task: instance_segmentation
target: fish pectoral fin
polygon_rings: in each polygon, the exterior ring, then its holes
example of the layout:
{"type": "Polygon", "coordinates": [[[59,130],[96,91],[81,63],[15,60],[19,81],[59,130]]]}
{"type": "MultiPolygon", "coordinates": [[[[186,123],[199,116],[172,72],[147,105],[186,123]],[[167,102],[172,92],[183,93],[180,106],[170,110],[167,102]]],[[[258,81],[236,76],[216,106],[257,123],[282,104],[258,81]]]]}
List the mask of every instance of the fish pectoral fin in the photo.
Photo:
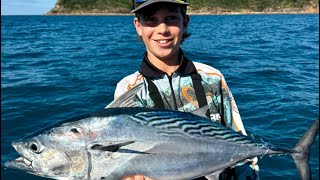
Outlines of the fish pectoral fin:
{"type": "Polygon", "coordinates": [[[113,152],[117,152],[121,147],[134,143],[134,141],[120,141],[122,142],[116,141],[118,142],[109,142],[105,144],[101,143],[95,143],[90,146],[90,149],[93,150],[106,151],[113,152]]]}
{"type": "Polygon", "coordinates": [[[109,142],[103,145],[103,143],[95,143],[90,145],[90,150],[102,151],[109,152],[115,153],[113,152],[122,153],[126,153],[143,154],[151,154],[149,153],[140,151],[124,148],[121,147],[134,143],[136,141],[118,141],[116,142],[109,142]]]}
{"type": "Polygon", "coordinates": [[[135,150],[122,148],[117,151],[119,153],[123,153],[138,154],[152,154],[150,153],[139,151],[137,151],[135,150]]]}

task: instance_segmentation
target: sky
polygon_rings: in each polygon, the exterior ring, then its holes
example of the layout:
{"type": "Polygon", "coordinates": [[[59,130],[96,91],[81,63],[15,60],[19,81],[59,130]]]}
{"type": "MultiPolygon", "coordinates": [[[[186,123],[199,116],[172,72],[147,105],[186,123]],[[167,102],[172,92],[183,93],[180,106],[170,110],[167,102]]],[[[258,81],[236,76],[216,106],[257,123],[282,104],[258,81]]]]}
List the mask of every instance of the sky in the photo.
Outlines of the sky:
{"type": "Polygon", "coordinates": [[[48,12],[53,8],[55,4],[58,0],[1,0],[1,15],[42,15],[48,12]]]}

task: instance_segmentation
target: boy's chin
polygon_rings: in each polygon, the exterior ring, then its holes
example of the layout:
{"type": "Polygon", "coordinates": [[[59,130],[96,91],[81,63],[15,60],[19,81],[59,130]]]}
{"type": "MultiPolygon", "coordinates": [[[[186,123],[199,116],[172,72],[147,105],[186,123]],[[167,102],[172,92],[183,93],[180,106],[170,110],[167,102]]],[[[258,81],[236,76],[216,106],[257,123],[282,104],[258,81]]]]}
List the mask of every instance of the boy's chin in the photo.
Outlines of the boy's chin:
{"type": "Polygon", "coordinates": [[[167,53],[157,54],[156,57],[161,60],[169,60],[173,58],[174,58],[176,53],[172,53],[174,52],[170,53],[167,53]]]}
{"type": "Polygon", "coordinates": [[[178,54],[179,48],[178,49],[174,49],[170,48],[171,49],[163,49],[156,52],[155,53],[154,55],[159,59],[169,59],[173,58],[178,54]]]}

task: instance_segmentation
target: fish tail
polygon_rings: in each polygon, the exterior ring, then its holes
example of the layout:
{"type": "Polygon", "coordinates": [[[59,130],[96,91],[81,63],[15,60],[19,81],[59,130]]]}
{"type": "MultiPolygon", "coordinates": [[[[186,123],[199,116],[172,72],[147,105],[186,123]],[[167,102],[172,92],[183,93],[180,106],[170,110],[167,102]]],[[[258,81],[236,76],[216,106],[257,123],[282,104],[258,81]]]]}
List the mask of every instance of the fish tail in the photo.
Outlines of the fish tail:
{"type": "Polygon", "coordinates": [[[293,153],[291,153],[291,155],[293,158],[299,174],[302,180],[309,180],[311,179],[311,175],[309,161],[309,150],[319,130],[319,119],[317,119],[312,125],[305,133],[293,149],[293,153]]]}

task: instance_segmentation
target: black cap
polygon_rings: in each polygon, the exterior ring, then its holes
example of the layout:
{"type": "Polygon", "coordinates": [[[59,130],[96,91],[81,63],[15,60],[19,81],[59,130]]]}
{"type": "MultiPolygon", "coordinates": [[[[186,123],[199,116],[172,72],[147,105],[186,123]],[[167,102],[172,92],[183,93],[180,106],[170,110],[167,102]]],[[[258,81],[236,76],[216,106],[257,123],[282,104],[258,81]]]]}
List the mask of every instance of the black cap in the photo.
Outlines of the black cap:
{"type": "Polygon", "coordinates": [[[182,0],[148,0],[142,3],[138,3],[140,4],[133,10],[130,12],[134,13],[141,9],[146,7],[155,3],[162,2],[172,3],[177,4],[183,5],[187,5],[190,4],[182,0]]]}

